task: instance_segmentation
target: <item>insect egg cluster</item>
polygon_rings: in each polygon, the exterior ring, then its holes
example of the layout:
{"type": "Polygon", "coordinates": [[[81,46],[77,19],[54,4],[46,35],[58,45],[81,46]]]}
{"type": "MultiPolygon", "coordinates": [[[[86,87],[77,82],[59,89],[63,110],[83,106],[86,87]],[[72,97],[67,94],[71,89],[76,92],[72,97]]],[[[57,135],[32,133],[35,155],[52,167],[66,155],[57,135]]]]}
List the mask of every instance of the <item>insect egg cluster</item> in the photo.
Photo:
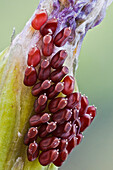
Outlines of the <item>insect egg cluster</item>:
{"type": "Polygon", "coordinates": [[[34,29],[39,31],[42,36],[42,45],[41,49],[36,45],[31,49],[29,50],[27,62],[28,67],[25,69],[24,84],[27,86],[32,86],[32,95],[36,97],[34,105],[34,109],[35,113],[29,120],[30,127],[24,138],[24,144],[28,146],[27,151],[28,160],[31,161],[35,160],[38,156],[39,161],[41,165],[45,166],[51,163],[57,166],[61,166],[64,161],[65,161],[72,150],[78,145],[79,145],[83,137],[82,132],[90,125],[96,114],[96,108],[93,106],[89,106],[88,98],[84,95],[78,92],[74,92],[75,80],[73,76],[69,75],[69,70],[67,66],[65,66],[65,60],[68,56],[66,50],[60,50],[54,54],[52,58],[48,57],[53,55],[54,47],[61,47],[65,45],[68,41],[68,39],[71,34],[71,27],[65,27],[55,35],[55,33],[58,24],[58,20],[54,18],[49,19],[46,11],[41,9],[35,16],[31,24],[34,29]],[[45,58],[42,59],[42,54],[45,58]]]}

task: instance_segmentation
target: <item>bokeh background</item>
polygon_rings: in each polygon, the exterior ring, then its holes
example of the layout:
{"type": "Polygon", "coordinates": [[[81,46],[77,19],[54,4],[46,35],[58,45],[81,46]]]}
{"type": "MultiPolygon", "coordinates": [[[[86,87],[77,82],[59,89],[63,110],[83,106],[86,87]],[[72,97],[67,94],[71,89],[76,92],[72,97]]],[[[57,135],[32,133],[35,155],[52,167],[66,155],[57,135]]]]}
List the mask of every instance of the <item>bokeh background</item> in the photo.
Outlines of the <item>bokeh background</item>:
{"type": "MultiPolygon", "coordinates": [[[[96,105],[98,109],[97,110],[97,116],[95,120],[90,127],[85,131],[84,136],[85,136],[81,144],[73,151],[64,165],[59,169],[64,170],[113,170],[113,3],[107,11],[106,16],[104,20],[99,26],[88,32],[84,40],[79,58],[79,66],[76,75],[78,81],[79,89],[82,93],[88,95],[90,103],[96,105]]],[[[29,18],[33,13],[38,4],[38,0],[0,0],[0,51],[1,51],[10,44],[11,37],[14,26],[16,29],[16,34],[20,32],[29,18]]]]}

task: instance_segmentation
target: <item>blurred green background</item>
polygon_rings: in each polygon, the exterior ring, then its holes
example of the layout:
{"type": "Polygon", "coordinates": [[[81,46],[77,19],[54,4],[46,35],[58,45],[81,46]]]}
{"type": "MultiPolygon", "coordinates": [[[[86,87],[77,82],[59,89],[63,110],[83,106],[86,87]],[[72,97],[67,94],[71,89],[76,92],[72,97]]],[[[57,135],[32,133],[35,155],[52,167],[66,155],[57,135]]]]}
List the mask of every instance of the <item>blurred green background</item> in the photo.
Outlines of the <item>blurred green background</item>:
{"type": "MultiPolygon", "coordinates": [[[[99,26],[88,32],[84,40],[79,58],[79,66],[76,74],[80,91],[84,94],[88,95],[89,97],[90,104],[94,104],[98,107],[97,116],[95,120],[90,127],[85,131],[84,135],[85,137],[80,145],[73,151],[64,165],[59,169],[64,170],[113,170],[113,3],[107,11],[106,16],[104,20],[99,26]]],[[[8,0],[10,1],[4,0],[0,0],[0,51],[1,51],[10,44],[11,34],[12,36],[13,27],[17,28],[16,29],[16,34],[20,32],[23,28],[25,24],[32,14],[37,6],[39,0],[8,0]]]]}

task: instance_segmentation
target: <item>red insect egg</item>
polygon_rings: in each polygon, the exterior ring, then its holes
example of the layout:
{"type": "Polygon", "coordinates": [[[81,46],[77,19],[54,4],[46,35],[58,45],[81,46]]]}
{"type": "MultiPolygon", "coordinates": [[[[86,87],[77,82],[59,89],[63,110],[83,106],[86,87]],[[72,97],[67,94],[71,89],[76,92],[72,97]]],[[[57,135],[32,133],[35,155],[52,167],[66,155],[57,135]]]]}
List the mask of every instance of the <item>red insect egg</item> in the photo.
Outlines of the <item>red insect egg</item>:
{"type": "Polygon", "coordinates": [[[56,160],[58,158],[59,152],[55,149],[51,149],[53,150],[44,151],[40,154],[39,159],[40,164],[44,166],[45,166],[56,160]]]}
{"type": "Polygon", "coordinates": [[[48,123],[46,130],[49,134],[50,133],[55,130],[57,126],[56,122],[52,122],[48,123]]]}
{"type": "Polygon", "coordinates": [[[67,52],[65,50],[61,50],[57,52],[53,57],[50,64],[52,68],[57,69],[61,67],[62,67],[63,64],[67,56],[67,52]]]}
{"type": "Polygon", "coordinates": [[[53,43],[53,39],[51,35],[48,34],[43,37],[42,51],[42,52],[44,56],[50,56],[53,52],[54,44],[53,43]]]}
{"type": "Polygon", "coordinates": [[[28,66],[32,66],[35,67],[40,63],[41,57],[40,51],[38,47],[34,47],[29,51],[28,55],[28,59],[27,62],[28,66]]]}
{"type": "Polygon", "coordinates": [[[65,148],[64,150],[60,152],[61,159],[63,162],[67,159],[68,155],[68,152],[65,148]]]}
{"type": "Polygon", "coordinates": [[[64,88],[62,92],[63,93],[66,95],[67,95],[71,94],[74,90],[75,82],[74,78],[71,76],[66,76],[63,81],[64,83],[64,88]]]}
{"type": "Polygon", "coordinates": [[[42,139],[39,144],[40,149],[43,151],[44,151],[58,147],[59,143],[60,143],[60,139],[59,139],[56,137],[49,137],[42,139]]]}
{"type": "Polygon", "coordinates": [[[45,123],[49,121],[50,117],[51,116],[47,113],[43,113],[42,116],[40,113],[36,115],[33,115],[29,120],[30,127],[31,126],[39,126],[43,123],[45,123]]]}
{"type": "Polygon", "coordinates": [[[46,94],[42,95],[41,94],[38,98],[38,99],[35,100],[34,107],[36,113],[39,113],[43,111],[46,107],[47,102],[47,98],[46,94]]]}
{"type": "Polygon", "coordinates": [[[34,154],[36,151],[38,147],[38,144],[35,142],[32,143],[31,142],[28,148],[29,155],[30,154],[34,154]]]}
{"type": "Polygon", "coordinates": [[[29,161],[33,161],[38,157],[39,153],[39,149],[37,148],[36,152],[34,154],[30,154],[29,151],[29,149],[27,149],[27,157],[29,161]]]}
{"type": "Polygon", "coordinates": [[[83,136],[82,134],[77,134],[76,138],[77,140],[77,145],[79,145],[81,143],[83,136]]]}
{"type": "Polygon", "coordinates": [[[33,19],[31,24],[34,29],[36,30],[40,30],[41,26],[47,21],[48,17],[47,12],[45,10],[41,10],[36,14],[35,15],[34,19],[33,19]]]}
{"type": "Polygon", "coordinates": [[[45,61],[44,59],[41,63],[41,65],[38,71],[38,79],[40,80],[44,80],[48,79],[49,76],[51,72],[51,69],[49,61],[45,59],[45,61]]]}
{"type": "Polygon", "coordinates": [[[28,138],[34,138],[38,133],[38,132],[37,128],[33,127],[31,127],[28,132],[28,138]]]}
{"type": "Polygon", "coordinates": [[[25,71],[24,84],[27,86],[32,86],[36,83],[37,79],[37,73],[35,68],[31,66],[28,66],[25,71]]]}
{"type": "Polygon", "coordinates": [[[67,109],[63,109],[61,110],[57,111],[59,112],[54,113],[52,117],[53,121],[54,121],[60,124],[64,123],[64,122],[69,120],[71,118],[72,114],[71,110],[67,109]]]}
{"type": "Polygon", "coordinates": [[[77,143],[76,137],[73,137],[69,142],[67,148],[66,149],[68,150],[68,154],[76,147],[77,143]]]}
{"type": "Polygon", "coordinates": [[[91,122],[91,118],[90,115],[86,114],[80,117],[81,125],[80,132],[82,132],[89,126],[91,122]]]}
{"type": "Polygon", "coordinates": [[[64,66],[62,67],[58,69],[57,69],[51,73],[50,78],[52,81],[56,83],[61,81],[64,76],[69,73],[69,71],[68,67],[64,66]]]}
{"type": "Polygon", "coordinates": [[[63,163],[62,159],[61,161],[61,157],[60,153],[58,157],[53,163],[54,165],[58,167],[60,167],[63,163]]]}
{"type": "Polygon", "coordinates": [[[91,122],[92,122],[96,115],[96,110],[95,106],[89,106],[87,110],[87,115],[88,113],[91,117],[91,122]]]}
{"type": "Polygon", "coordinates": [[[68,95],[67,94],[68,103],[67,104],[67,108],[72,109],[77,106],[80,101],[81,97],[81,94],[77,92],[73,93],[72,93],[68,95]]]}
{"type": "Polygon", "coordinates": [[[68,145],[68,141],[64,139],[63,138],[60,142],[59,146],[57,147],[61,150],[64,150],[67,146],[68,145]]]}
{"type": "Polygon", "coordinates": [[[40,31],[43,37],[44,36],[47,34],[54,34],[55,30],[56,32],[57,24],[57,19],[50,19],[41,27],[40,31]]]}
{"type": "Polygon", "coordinates": [[[88,106],[89,104],[88,98],[87,97],[83,95],[81,98],[81,107],[79,111],[79,116],[81,116],[85,114],[88,106]]]}
{"type": "Polygon", "coordinates": [[[69,27],[62,29],[56,36],[54,39],[54,42],[57,47],[61,47],[61,46],[65,45],[66,41],[67,42],[69,35],[70,37],[71,32],[71,28],[69,27]]]}

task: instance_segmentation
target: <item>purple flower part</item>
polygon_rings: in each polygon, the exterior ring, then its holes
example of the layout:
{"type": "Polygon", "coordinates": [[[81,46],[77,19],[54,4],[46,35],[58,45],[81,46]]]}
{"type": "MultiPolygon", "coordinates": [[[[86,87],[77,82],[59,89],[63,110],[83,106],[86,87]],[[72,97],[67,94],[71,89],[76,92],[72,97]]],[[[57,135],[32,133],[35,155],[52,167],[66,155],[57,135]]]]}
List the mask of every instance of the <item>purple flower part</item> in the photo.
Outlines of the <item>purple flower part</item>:
{"type": "Polygon", "coordinates": [[[60,10],[60,5],[59,0],[55,0],[53,3],[53,9],[54,9],[52,13],[51,14],[52,18],[54,16],[57,16],[60,10]]]}
{"type": "Polygon", "coordinates": [[[84,6],[79,14],[76,18],[76,21],[82,22],[82,21],[86,20],[86,18],[91,12],[94,8],[96,4],[97,0],[91,0],[93,1],[89,3],[84,6]]]}
{"type": "Polygon", "coordinates": [[[74,16],[71,15],[67,17],[66,20],[66,25],[69,27],[73,25],[75,19],[74,16]]]}
{"type": "Polygon", "coordinates": [[[79,15],[77,16],[75,20],[81,22],[85,20],[86,19],[86,15],[85,15],[84,11],[81,11],[79,15]]]}
{"type": "Polygon", "coordinates": [[[60,5],[58,0],[54,2],[53,5],[54,10],[53,11],[50,16],[51,17],[56,17],[54,18],[58,19],[59,22],[58,22],[60,26],[63,25],[67,25],[65,24],[68,17],[70,16],[74,16],[75,14],[75,13],[72,8],[72,6],[68,7],[70,8],[64,8],[61,12],[60,7],[60,5]]]}
{"type": "Polygon", "coordinates": [[[91,2],[86,5],[85,6],[83,9],[84,13],[87,15],[89,15],[95,6],[97,1],[98,0],[92,0],[92,2],[91,2]]]}
{"type": "Polygon", "coordinates": [[[71,9],[73,8],[66,8],[60,12],[58,18],[59,16],[59,20],[60,24],[71,26],[73,26],[74,22],[75,22],[74,19],[75,12],[71,9]]]}
{"type": "Polygon", "coordinates": [[[77,25],[74,17],[72,16],[68,16],[70,17],[67,17],[66,21],[66,25],[69,27],[71,27],[72,31],[71,35],[68,40],[70,42],[72,42],[73,41],[75,37],[75,33],[76,25],[77,25]]]}
{"type": "Polygon", "coordinates": [[[81,0],[78,0],[76,4],[74,5],[73,10],[77,13],[79,13],[82,9],[89,1],[90,0],[85,0],[81,2],[81,0]]]}
{"type": "Polygon", "coordinates": [[[69,38],[70,43],[74,38],[75,36],[76,23],[75,18],[75,13],[73,9],[72,10],[72,6],[68,7],[70,8],[65,8],[61,11],[57,8],[59,11],[60,12],[54,12],[53,10],[53,12],[50,17],[51,17],[51,16],[56,18],[57,20],[58,18],[58,26],[55,34],[57,34],[62,28],[67,27],[71,27],[72,32],[69,38]]]}
{"type": "MultiPolygon", "coordinates": [[[[66,27],[71,27],[72,32],[68,40],[70,42],[72,42],[74,40],[75,36],[76,23],[75,19],[74,14],[72,11],[72,10],[67,14],[69,15],[65,15],[65,17],[64,22],[60,21],[62,22],[62,26],[64,27],[68,26],[66,27]]],[[[67,13],[66,10],[65,12],[67,13]]],[[[61,19],[62,21],[62,18],[61,19]]]]}
{"type": "MultiPolygon", "coordinates": [[[[84,22],[87,18],[87,17],[92,11],[95,7],[96,3],[97,5],[97,0],[69,0],[67,1],[71,4],[69,5],[71,6],[67,7],[62,6],[64,8],[62,9],[61,10],[61,4],[59,0],[53,0],[53,10],[49,17],[50,18],[54,18],[58,19],[58,25],[57,29],[55,33],[55,35],[59,33],[64,27],[71,27],[72,32],[69,38],[69,42],[71,42],[75,39],[76,35],[75,36],[77,26],[80,24],[80,22],[84,22]],[[78,22],[79,24],[77,24],[78,22]]],[[[103,9],[97,18],[89,23],[85,26],[85,33],[90,29],[94,27],[100,23],[103,19],[105,15],[106,8],[107,4],[106,6],[107,0],[103,9]]],[[[45,0],[41,0],[38,7],[39,8],[41,7],[41,3],[45,0]]]]}
{"type": "Polygon", "coordinates": [[[68,7],[70,8],[65,8],[61,11],[59,15],[59,19],[61,20],[71,14],[71,15],[76,13],[74,12],[73,11],[72,7],[68,7]]]}
{"type": "Polygon", "coordinates": [[[74,0],[68,0],[70,4],[74,5],[72,4],[74,4],[74,0]]]}

